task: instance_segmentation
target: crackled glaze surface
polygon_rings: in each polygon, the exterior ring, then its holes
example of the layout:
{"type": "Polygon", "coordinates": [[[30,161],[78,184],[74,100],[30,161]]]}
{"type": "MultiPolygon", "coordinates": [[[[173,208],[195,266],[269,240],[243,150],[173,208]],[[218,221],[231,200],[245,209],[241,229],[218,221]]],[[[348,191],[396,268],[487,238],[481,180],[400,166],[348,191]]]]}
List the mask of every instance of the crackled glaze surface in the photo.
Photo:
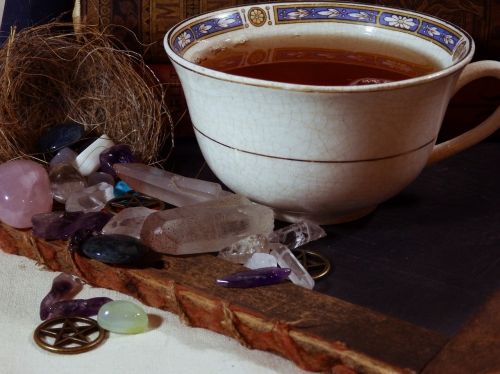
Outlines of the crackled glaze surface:
{"type": "Polygon", "coordinates": [[[229,187],[253,200],[274,208],[278,217],[291,221],[306,218],[322,223],[336,223],[357,218],[370,212],[381,202],[395,195],[415,179],[424,167],[433,151],[443,116],[459,75],[472,57],[474,48],[471,38],[458,28],[441,20],[419,13],[377,6],[329,2],[305,2],[301,3],[282,3],[235,7],[198,16],[177,25],[165,36],[165,48],[182,82],[196,136],[207,162],[216,175],[229,187]],[[354,45],[362,52],[356,58],[396,50],[385,57],[375,56],[375,64],[389,65],[398,70],[412,69],[426,59],[432,60],[438,68],[432,73],[403,81],[361,86],[311,86],[267,81],[233,75],[199,65],[211,53],[227,53],[228,57],[222,62],[239,65],[277,61],[294,53],[335,55],[335,48],[347,50],[354,45]],[[272,36],[278,42],[268,48],[244,49],[253,41],[272,36]],[[400,57],[408,62],[401,64],[395,58],[400,57]]]}

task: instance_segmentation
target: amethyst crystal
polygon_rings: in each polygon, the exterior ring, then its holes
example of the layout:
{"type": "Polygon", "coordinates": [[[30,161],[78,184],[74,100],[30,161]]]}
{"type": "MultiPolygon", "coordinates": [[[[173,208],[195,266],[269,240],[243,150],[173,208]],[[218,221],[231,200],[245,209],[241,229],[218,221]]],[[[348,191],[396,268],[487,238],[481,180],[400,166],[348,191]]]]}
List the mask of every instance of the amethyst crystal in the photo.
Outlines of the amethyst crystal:
{"type": "Polygon", "coordinates": [[[287,268],[269,267],[254,270],[237,272],[216,280],[217,284],[225,287],[236,288],[246,288],[264,286],[279,283],[287,278],[291,271],[291,270],[287,268]]]}
{"type": "Polygon", "coordinates": [[[69,243],[68,247],[71,253],[72,252],[79,251],[82,244],[84,242],[91,237],[95,236],[100,234],[98,232],[87,229],[81,229],[73,233],[69,239],[69,243]]]}
{"type": "Polygon", "coordinates": [[[38,237],[48,240],[66,240],[79,230],[86,229],[92,231],[100,231],[104,226],[113,216],[112,214],[105,212],[92,212],[88,213],[78,212],[61,212],[55,212],[38,214],[32,217],[33,230],[33,234],[38,237]]]}
{"type": "Polygon", "coordinates": [[[114,169],[113,170],[113,165],[119,163],[132,163],[136,161],[131,149],[128,145],[122,144],[118,144],[107,149],[100,154],[100,166],[102,171],[106,173],[110,174],[116,177],[116,173],[114,169]]]}
{"type": "Polygon", "coordinates": [[[45,320],[49,315],[50,311],[50,307],[57,302],[63,300],[72,298],[75,295],[81,290],[83,286],[81,281],[77,278],[65,273],[62,273],[55,278],[54,277],[53,283],[51,289],[47,295],[42,299],[40,306],[40,319],[45,320]]]}
{"type": "Polygon", "coordinates": [[[57,302],[52,305],[48,308],[48,314],[47,318],[63,317],[74,316],[79,316],[88,317],[96,315],[101,307],[105,304],[114,300],[106,297],[94,297],[96,298],[85,299],[81,299],[65,300],[57,302]]]}

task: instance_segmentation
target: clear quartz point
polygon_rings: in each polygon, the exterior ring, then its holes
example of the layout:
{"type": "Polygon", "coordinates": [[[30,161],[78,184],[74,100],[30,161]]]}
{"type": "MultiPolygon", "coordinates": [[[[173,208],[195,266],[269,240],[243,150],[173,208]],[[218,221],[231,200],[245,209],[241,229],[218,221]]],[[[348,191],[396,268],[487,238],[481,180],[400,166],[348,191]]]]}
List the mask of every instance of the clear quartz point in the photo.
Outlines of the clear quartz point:
{"type": "Polygon", "coordinates": [[[81,211],[85,213],[90,212],[97,212],[103,209],[108,201],[114,198],[113,186],[105,182],[101,182],[93,186],[89,187],[77,192],[73,192],[68,198],[66,202],[65,209],[68,212],[74,212],[81,211]]]}
{"type": "Polygon", "coordinates": [[[148,216],[157,211],[144,207],[130,207],[122,210],[114,216],[102,229],[102,234],[120,234],[134,237],[140,239],[141,230],[145,220],[148,216]]]}
{"type": "Polygon", "coordinates": [[[318,225],[309,221],[301,221],[274,231],[270,234],[268,238],[270,242],[283,244],[292,249],[297,248],[310,242],[326,236],[326,232],[318,225]]]}
{"type": "Polygon", "coordinates": [[[250,269],[256,269],[268,267],[277,267],[278,265],[277,260],[273,255],[266,253],[255,253],[245,262],[244,266],[250,269]]]}
{"type": "Polygon", "coordinates": [[[236,263],[243,264],[251,258],[253,254],[258,253],[269,253],[268,241],[266,237],[262,235],[259,234],[255,235],[251,235],[238,241],[223,249],[218,253],[218,257],[231,262],[236,263]]]}
{"type": "Polygon", "coordinates": [[[222,190],[220,184],[192,178],[185,177],[157,168],[138,163],[127,163],[125,164],[115,164],[113,167],[120,179],[124,181],[134,190],[161,200],[175,206],[180,207],[199,203],[220,198],[229,193],[222,190]]]}
{"type": "Polygon", "coordinates": [[[146,218],[141,231],[141,238],[144,243],[158,252],[176,255],[181,255],[197,253],[216,252],[250,235],[259,234],[266,236],[272,232],[274,224],[274,214],[270,208],[257,204],[252,203],[244,197],[237,195],[231,195],[225,198],[189,206],[155,212],[146,218]]]}
{"type": "Polygon", "coordinates": [[[282,244],[276,243],[270,243],[271,252],[270,253],[276,258],[279,266],[283,268],[291,268],[291,273],[288,278],[295,284],[301,286],[305,288],[312,289],[315,284],[314,280],[300,262],[290,250],[289,248],[282,244]]]}
{"type": "Polygon", "coordinates": [[[87,185],[84,177],[70,164],[58,164],[55,166],[50,168],[49,177],[51,184],[51,189],[54,200],[55,200],[61,203],[65,203],[69,196],[73,193],[83,190],[87,185]]]}

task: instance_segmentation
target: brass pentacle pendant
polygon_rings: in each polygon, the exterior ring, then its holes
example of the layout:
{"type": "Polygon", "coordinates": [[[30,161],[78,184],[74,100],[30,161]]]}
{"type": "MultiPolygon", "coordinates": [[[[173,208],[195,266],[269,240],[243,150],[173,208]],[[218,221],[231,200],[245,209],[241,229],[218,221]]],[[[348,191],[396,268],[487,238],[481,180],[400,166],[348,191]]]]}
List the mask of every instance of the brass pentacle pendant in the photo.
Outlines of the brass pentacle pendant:
{"type": "Polygon", "coordinates": [[[151,209],[157,210],[161,210],[165,209],[165,203],[158,199],[134,192],[135,193],[128,193],[122,196],[114,198],[108,202],[105,209],[112,213],[117,213],[126,208],[137,207],[145,207],[151,209]]]}
{"type": "Polygon", "coordinates": [[[34,339],[37,345],[44,349],[54,353],[67,354],[75,354],[85,352],[95,348],[102,343],[108,333],[99,326],[95,320],[87,317],[76,317],[58,317],[45,321],[37,327],[34,333],[34,339]]]}
{"type": "Polygon", "coordinates": [[[301,249],[299,248],[292,251],[297,258],[308,272],[314,280],[321,279],[329,273],[331,269],[331,265],[328,259],[324,256],[315,251],[301,249]]]}

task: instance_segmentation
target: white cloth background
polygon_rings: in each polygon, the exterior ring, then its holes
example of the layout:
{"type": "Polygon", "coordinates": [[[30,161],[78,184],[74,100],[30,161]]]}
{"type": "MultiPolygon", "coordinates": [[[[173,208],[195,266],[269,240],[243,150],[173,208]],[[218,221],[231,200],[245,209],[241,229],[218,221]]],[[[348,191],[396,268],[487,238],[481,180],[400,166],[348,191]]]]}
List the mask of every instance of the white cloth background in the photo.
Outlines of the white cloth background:
{"type": "Polygon", "coordinates": [[[131,300],[143,306],[148,314],[153,314],[157,326],[144,333],[133,335],[123,335],[110,333],[108,339],[99,347],[91,351],[76,355],[62,355],[47,352],[37,346],[32,338],[34,330],[41,322],[39,318],[39,304],[50,288],[53,279],[58,273],[42,270],[34,261],[18,256],[6,254],[0,250],[0,374],[98,374],[102,373],[135,374],[139,373],[150,374],[160,373],[165,374],[223,374],[230,373],[273,374],[277,373],[298,374],[306,374],[291,362],[271,353],[247,349],[231,338],[204,329],[187,327],[181,323],[175,314],[145,306],[128,296],[114,291],[87,286],[75,297],[82,298],[106,296],[116,300],[131,300]]]}

